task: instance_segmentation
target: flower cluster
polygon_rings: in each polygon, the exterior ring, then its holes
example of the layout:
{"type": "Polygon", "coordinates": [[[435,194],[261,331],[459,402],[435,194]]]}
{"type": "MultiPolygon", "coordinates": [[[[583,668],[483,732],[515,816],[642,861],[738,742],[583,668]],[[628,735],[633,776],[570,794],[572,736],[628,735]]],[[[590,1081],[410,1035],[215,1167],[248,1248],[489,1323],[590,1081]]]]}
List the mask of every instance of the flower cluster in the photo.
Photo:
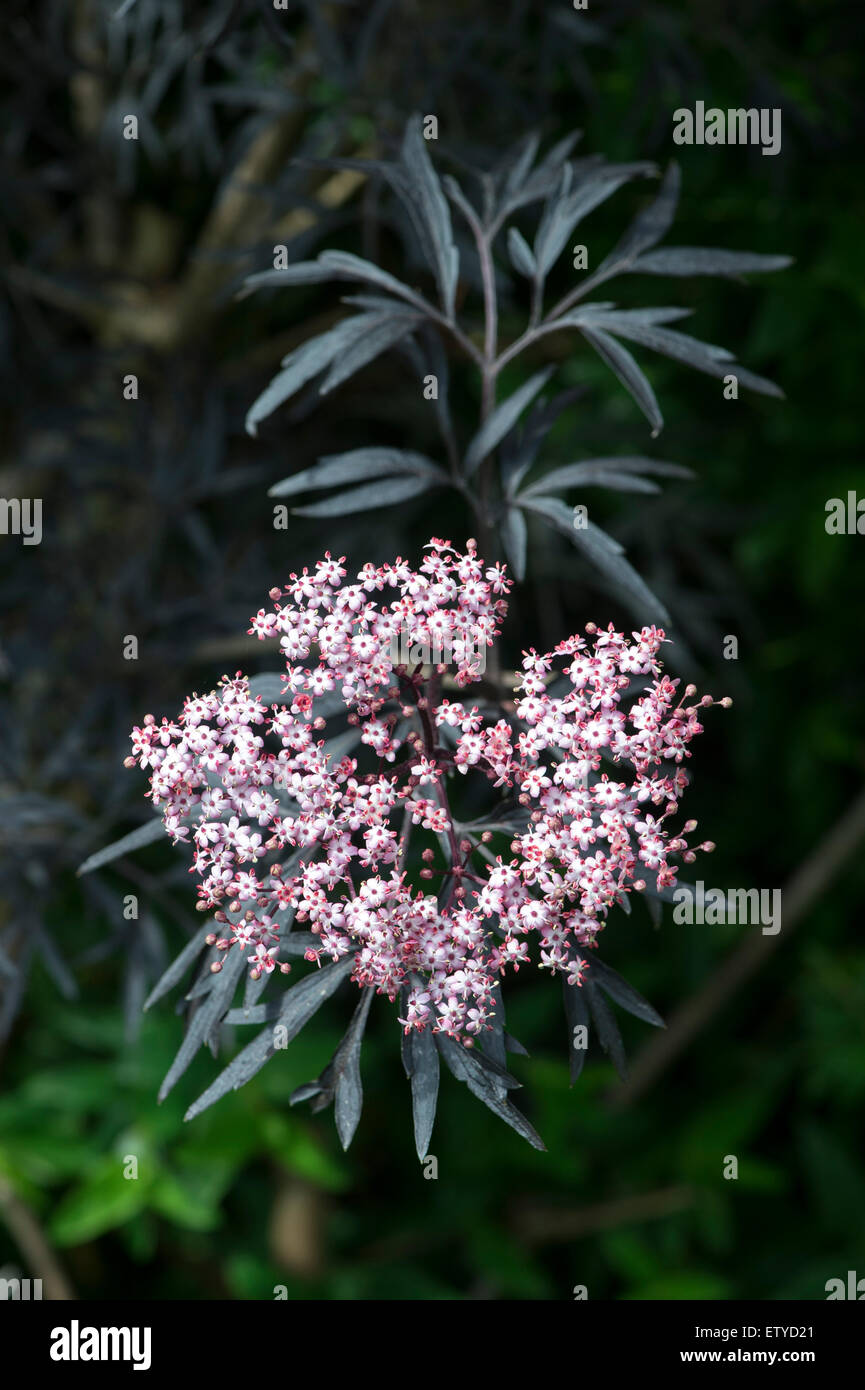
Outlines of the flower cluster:
{"type": "Polygon", "coordinates": [[[658,889],[676,883],[676,860],[693,861],[693,821],[670,828],[688,778],[683,766],[709,696],[688,704],[696,691],[662,675],[658,654],[665,633],[651,626],[627,636],[610,628],[563,641],[551,654],[525,654],[513,701],[495,708],[440,697],[443,670],[393,664],[394,636],[454,654],[456,687],[465,687],[479,676],[478,657],[498,634],[511,582],[500,566],[484,566],[470,540],[464,554],[434,538],[417,572],[403,560],[378,568],[367,564],[349,584],[343,562],[329,556],[270,595],[273,607],[256,613],[250,630],[262,638],[278,635],[286,660],[283,700],[266,708],[240,673],[210,694],[188,698],[177,722],[147,718],[133,733],[130,764],[152,769],[150,795],[174,841],[190,841],[202,910],[212,911],[224,933],[217,945],[246,951],[255,978],[276,968],[281,938],[296,921],[311,933],[310,961],[353,954],[353,980],[395,999],[403,991],[404,1029],[431,1027],[466,1042],[490,1025],[496,984],[509,966],[518,970],[536,941],[541,965],[577,984],[611,907],[654,875],[658,889]],[[449,800],[460,777],[481,776],[504,807],[489,823],[510,826],[498,855],[493,829],[460,829],[449,800]],[[348,756],[326,736],[336,709],[371,753],[348,756]],[[420,853],[420,886],[409,879],[409,841],[418,829],[434,837],[420,853]],[[378,598],[386,589],[397,593],[389,604],[378,598]]]}

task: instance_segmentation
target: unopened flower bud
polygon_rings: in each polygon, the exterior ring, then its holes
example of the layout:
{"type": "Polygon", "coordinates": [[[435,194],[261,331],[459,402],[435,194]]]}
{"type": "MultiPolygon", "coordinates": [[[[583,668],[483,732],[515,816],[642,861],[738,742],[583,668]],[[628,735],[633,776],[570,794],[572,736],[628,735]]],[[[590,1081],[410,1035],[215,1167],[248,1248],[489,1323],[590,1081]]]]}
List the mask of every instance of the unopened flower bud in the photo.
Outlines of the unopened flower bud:
{"type": "Polygon", "coordinates": [[[223,967],[222,962],[216,961],[211,964],[210,969],[211,973],[215,974],[221,972],[223,967]]]}

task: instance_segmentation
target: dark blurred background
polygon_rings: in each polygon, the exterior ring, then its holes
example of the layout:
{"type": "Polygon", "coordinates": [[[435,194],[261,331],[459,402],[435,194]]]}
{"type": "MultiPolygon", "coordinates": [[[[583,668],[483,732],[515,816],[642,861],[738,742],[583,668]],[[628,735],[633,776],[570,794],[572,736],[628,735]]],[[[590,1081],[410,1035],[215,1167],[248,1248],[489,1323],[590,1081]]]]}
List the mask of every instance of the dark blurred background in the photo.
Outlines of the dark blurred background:
{"type": "MultiPolygon", "coordinates": [[[[863,123],[860,7],[811,0],[549,3],[227,3],[10,1],[4,21],[2,123],[2,496],[43,498],[42,544],[1,537],[0,760],[0,1265],[85,1298],[269,1298],[278,1284],[293,1298],[568,1299],[581,1283],[592,1298],[822,1299],[826,1280],[865,1268],[863,852],[862,537],[826,534],[826,501],[861,486],[863,123]],[[331,409],[278,411],[251,440],[242,419],[286,352],[343,312],[328,285],[234,299],[243,275],[269,265],[277,241],[298,261],[334,245],[401,271],[403,249],[382,220],[373,182],[293,160],[387,153],[412,110],[438,115],[441,155],[487,167],[532,127],[550,144],[580,127],[583,153],[682,162],[683,194],[670,242],[793,255],[791,269],[742,284],[704,279],[628,284],[626,302],[694,306],[693,330],[783,386],[787,399],[723,399],[721,384],[662,359],[645,364],[668,421],[658,441],[610,375],[586,348],[563,347],[557,379],[590,388],[555,437],[559,458],[647,452],[694,468],[694,482],[671,481],[659,498],[598,496],[598,515],[673,612],[681,655],[703,689],[735,698],[730,713],[713,712],[695,754],[689,811],[719,848],[694,874],[717,886],[783,888],[784,926],[776,939],[747,927],[654,926],[641,906],[608,928],[604,954],[671,1022],[661,1052],[644,1024],[622,1018],[634,1079],[624,1092],[600,1052],[571,1091],[557,986],[525,971],[510,987],[509,1025],[533,1055],[513,1063],[548,1153],[536,1153],[447,1076],[432,1144],[440,1176],[427,1180],[417,1162],[392,1010],[374,1008],[363,1054],[365,1112],[352,1149],[343,1155],[330,1117],[288,1108],[287,1094],[322,1069],[346,1025],[347,998],[321,1011],[275,1066],[187,1126],[181,1116],[218,1067],[206,1050],[161,1107],[155,1095],[183,1032],[169,998],[141,1017],[144,996],[196,924],[191,881],[168,845],[156,844],[77,877],[83,859],[148,819],[143,776],[123,770],[129,728],[148,710],[161,717],[238,665],[251,674],[269,664],[243,634],[271,586],[328,549],[360,563],[416,553],[432,533],[463,541],[471,526],[448,498],[325,523],[299,518],[274,531],[268,486],[324,454],[376,442],[434,448],[411,376],[388,354],[342,388],[331,409]],[[672,111],[695,104],[783,108],[783,149],[672,146],[672,111]],[[139,1155],[139,1181],[123,1179],[123,1155],[139,1155]],[[139,140],[121,138],[126,113],[138,114],[139,140]],[[123,400],[125,375],[138,376],[138,401],[123,400]],[[724,636],[738,636],[738,660],[723,659],[724,636]],[[128,893],[141,901],[138,921],[122,916],[128,893]],[[725,1155],[738,1156],[738,1180],[723,1179],[725,1155]],[[128,635],[138,638],[138,660],[123,659],[128,635]]],[[[504,657],[622,613],[544,532],[511,608],[504,657]]],[[[610,245],[647,192],[626,187],[592,216],[591,238],[610,245]]],[[[464,436],[475,428],[477,383],[455,366],[454,405],[464,436]]]]}

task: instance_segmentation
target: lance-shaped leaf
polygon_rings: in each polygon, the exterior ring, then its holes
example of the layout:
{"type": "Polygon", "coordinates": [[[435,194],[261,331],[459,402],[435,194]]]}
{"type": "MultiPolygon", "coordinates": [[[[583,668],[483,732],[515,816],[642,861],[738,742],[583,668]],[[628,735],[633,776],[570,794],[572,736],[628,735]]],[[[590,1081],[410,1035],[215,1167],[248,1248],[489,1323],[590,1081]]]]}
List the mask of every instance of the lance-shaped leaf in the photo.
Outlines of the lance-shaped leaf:
{"type": "Polygon", "coordinates": [[[659,192],[649,205],[639,213],[617,245],[602,262],[592,277],[592,283],[599,283],[624,270],[644,252],[658,243],[668,231],[674,219],[679,196],[681,179],[678,164],[671,162],[663,178],[659,192]]]}
{"type": "Polygon", "coordinates": [[[590,966],[581,988],[586,991],[586,1000],[603,1049],[611,1059],[621,1080],[627,1080],[627,1064],[623,1041],[614,1016],[598,986],[592,982],[591,973],[594,966],[590,966]]]}
{"type": "Polygon", "coordinates": [[[691,470],[682,466],[637,456],[590,459],[567,465],[549,472],[522,492],[522,498],[567,487],[604,486],[612,489],[655,493],[659,491],[658,485],[644,481],[640,474],[689,478],[694,476],[691,470]]]}
{"type": "Polygon", "coordinates": [[[467,476],[472,475],[482,461],[491,453],[514,426],[522,413],[547,382],[554,371],[554,367],[548,367],[535,374],[504,401],[494,409],[471,441],[465,456],[465,471],[467,476]]]}
{"type": "Polygon", "coordinates": [[[312,973],[286,992],[275,1026],[267,1028],[242,1050],[186,1112],[185,1119],[190,1120],[208,1108],[229,1091],[239,1089],[258,1072],[278,1049],[275,1044],[275,1029],[280,1028],[280,1047],[291,1041],[301,1030],[325,1000],[331,996],[352,970],[354,962],[353,954],[312,973]]]}
{"type": "Polygon", "coordinates": [[[583,992],[584,986],[570,985],[565,975],[562,976],[564,1009],[568,1032],[570,1085],[573,1086],[581,1074],[584,1066],[588,1049],[590,1022],[586,998],[583,992]],[[585,1028],[585,1034],[577,1038],[576,1031],[578,1027],[585,1028]]]}
{"type": "MultiPolygon", "coordinates": [[[[371,335],[376,345],[374,357],[387,346],[387,334],[383,340],[380,329],[390,316],[370,312],[357,314],[344,319],[332,329],[306,342],[283,359],[282,368],[252,405],[246,417],[246,431],[255,436],[258,424],[315,377],[331,366],[337,358],[350,353],[371,335]]],[[[397,315],[393,321],[409,331],[415,320],[397,315]]],[[[361,361],[354,355],[355,371],[369,359],[360,351],[361,361]]]]}
{"type": "Polygon", "coordinates": [[[399,306],[397,313],[376,314],[376,321],[370,324],[366,333],[341,354],[331,367],[319,388],[320,395],[326,395],[369,363],[413,332],[421,322],[419,316],[399,306]]]}
{"type": "MultiPolygon", "coordinates": [[[[228,952],[227,958],[223,959],[221,971],[212,977],[212,983],[202,1003],[196,1006],[179,1049],[161,1085],[158,1096],[160,1102],[165,1098],[189,1066],[200,1047],[208,1043],[228,1011],[239,979],[248,965],[241,950],[228,952]]],[[[194,997],[192,991],[188,997],[194,997]]]]}
{"type": "Polygon", "coordinates": [[[653,1026],[664,1028],[666,1026],[663,1019],[648,1001],[621,976],[610,967],[593,956],[589,967],[593,981],[618,1004],[628,1012],[653,1026]]]}
{"type": "Polygon", "coordinates": [[[355,488],[310,505],[292,509],[294,514],[317,517],[338,516],[373,509],[405,500],[422,494],[439,484],[437,479],[421,476],[405,476],[397,478],[385,479],[355,488]]]}
{"type": "Polygon", "coordinates": [[[540,133],[534,130],[521,138],[516,145],[509,150],[499,165],[494,176],[501,189],[501,194],[504,200],[521,189],[534,163],[540,144],[540,133]]]}
{"type": "Polygon", "coordinates": [[[591,325],[639,343],[718,379],[733,373],[741,384],[762,394],[782,399],[784,393],[776,384],[751,372],[737,364],[729,350],[703,342],[688,335],[637,319],[626,311],[603,314],[591,325]]]}
{"type": "Polygon", "coordinates": [[[452,1074],[467,1085],[469,1090],[535,1148],[545,1152],[545,1145],[526,1117],[509,1101],[501,1097],[501,1084],[499,1078],[491,1074],[473,1054],[471,1050],[441,1032],[435,1035],[438,1048],[452,1074]]]}
{"type": "Polygon", "coordinates": [[[161,816],[158,816],[132,831],[118,840],[89,856],[77,869],[77,877],[89,873],[122,856],[133,852],[165,836],[165,827],[161,816]]]}
{"type": "Polygon", "coordinates": [[[624,183],[638,174],[649,172],[654,167],[643,163],[619,165],[605,164],[589,172],[571,192],[565,182],[549,200],[534,243],[534,256],[540,277],[545,277],[555,263],[579,222],[590,212],[609,197],[624,183]]]}
{"type": "Polygon", "coordinates": [[[402,145],[399,165],[386,165],[384,173],[403,202],[416,233],[435,274],[444,311],[449,320],[453,318],[455,298],[459,269],[459,256],[453,237],[449,206],[434,168],[422,132],[421,119],[416,116],[408,122],[402,145]]]}
{"type": "Polygon", "coordinates": [[[501,450],[501,478],[506,497],[512,498],[524,476],[533,464],[541,446],[564,410],[585,395],[585,387],[580,386],[566,389],[549,400],[542,398],[535,403],[519,432],[515,431],[503,444],[501,450]]]}
{"type": "Polygon", "coordinates": [[[537,136],[530,136],[524,145],[520,146],[505,178],[496,219],[497,225],[513,212],[531,203],[546,199],[559,182],[562,166],[583,132],[575,131],[565,137],[550,149],[535,169],[531,168],[539,143],[537,136]]]}
{"type": "Polygon", "coordinates": [[[235,298],[240,300],[263,288],[278,288],[306,284],[327,282],[338,278],[334,272],[329,270],[320,260],[294,263],[282,269],[271,269],[254,273],[246,277],[235,298]]]}
{"type": "MultiPolygon", "coordinates": [[[[422,1163],[428,1154],[436,1113],[440,1073],[439,1054],[431,1027],[427,1026],[422,1032],[412,1028],[402,1035],[401,1048],[403,1065],[411,1087],[414,1136],[418,1158],[422,1163]]],[[[408,1006],[408,988],[402,990],[402,1013],[405,1014],[408,1006]]]]}
{"type": "Polygon", "coordinates": [[[249,434],[256,435],[258,424],[315,377],[328,368],[340,352],[345,351],[368,332],[371,320],[376,320],[378,315],[358,314],[344,320],[327,332],[309,340],[283,359],[282,368],[252,405],[246,416],[245,427],[249,434]]]}
{"type": "Polygon", "coordinates": [[[715,248],[691,247],[663,247],[641,255],[629,268],[631,273],[644,273],[671,276],[686,276],[703,275],[736,277],[744,274],[772,272],[786,268],[792,263],[792,257],[781,255],[766,255],[715,248]]]}
{"type": "Polygon", "coordinates": [[[349,1027],[333,1059],[335,1110],[335,1123],[343,1149],[348,1150],[361,1116],[363,1095],[359,1061],[363,1035],[374,991],[368,987],[363,989],[349,1027]]]}
{"type": "Polygon", "coordinates": [[[502,541],[508,563],[518,581],[522,581],[525,577],[526,561],[527,528],[524,516],[518,507],[507,507],[502,523],[502,541]]]}
{"type": "Polygon", "coordinates": [[[525,277],[531,279],[535,277],[538,267],[533,253],[522,235],[515,226],[508,229],[507,244],[511,261],[517,271],[525,277]]]}
{"type": "Polygon", "coordinates": [[[347,252],[331,250],[321,252],[316,261],[295,263],[281,270],[268,270],[248,276],[237,297],[242,298],[259,288],[282,287],[299,284],[346,281],[373,285],[417,308],[429,308],[421,296],[393,276],[371,262],[347,252]]]}
{"type": "Polygon", "coordinates": [[[212,932],[214,924],[208,920],[199,928],[187,944],[165,971],[148,996],[143,1005],[144,1011],[148,1009],[180,981],[204,948],[206,936],[212,932]]]}
{"type": "Polygon", "coordinates": [[[282,676],[277,673],[268,672],[249,677],[249,691],[250,695],[261,699],[265,705],[280,704],[284,703],[286,699],[286,688],[282,676]]]}
{"type": "Polygon", "coordinates": [[[624,557],[623,548],[609,535],[591,522],[575,528],[573,509],[557,498],[545,496],[533,496],[520,502],[525,508],[541,515],[583,552],[607,582],[607,586],[628,605],[640,621],[670,625],[670,614],[624,557]]]}
{"type": "Polygon", "coordinates": [[[413,451],[384,447],[370,447],[352,450],[339,455],[326,455],[315,465],[280,481],[270,489],[268,495],[274,497],[287,496],[313,489],[330,487],[345,483],[356,483],[362,480],[408,474],[447,482],[447,474],[430,459],[413,451]]]}
{"type": "Polygon", "coordinates": [[[582,326],[581,332],[615,374],[649,420],[654,438],[662,430],[664,422],[656,397],[649,381],[630,352],[613,337],[597,328],[582,326]]]}

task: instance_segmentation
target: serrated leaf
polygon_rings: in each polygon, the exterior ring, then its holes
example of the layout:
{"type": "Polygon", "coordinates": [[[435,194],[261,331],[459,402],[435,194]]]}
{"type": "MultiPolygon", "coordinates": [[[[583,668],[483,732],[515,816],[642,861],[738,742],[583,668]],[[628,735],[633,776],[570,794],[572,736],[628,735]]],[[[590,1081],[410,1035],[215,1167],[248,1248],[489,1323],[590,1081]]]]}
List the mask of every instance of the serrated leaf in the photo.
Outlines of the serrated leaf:
{"type": "Polygon", "coordinates": [[[784,269],[793,263],[791,257],[782,255],[765,255],[714,248],[680,247],[663,247],[640,256],[629,268],[632,273],[640,272],[658,275],[681,276],[703,275],[724,276],[736,276],[748,273],[764,273],[784,269]]]}
{"type": "Polygon", "coordinates": [[[339,455],[326,455],[315,465],[289,477],[274,485],[267,495],[274,497],[286,496],[317,488],[322,488],[374,478],[408,473],[435,478],[447,481],[447,475],[433,461],[414,451],[383,447],[370,447],[352,450],[339,455]]]}
{"type": "Polygon", "coordinates": [[[161,815],[151,820],[104,848],[89,856],[77,869],[76,875],[80,876],[91,872],[120,857],[133,852],[165,836],[165,828],[161,815]]]}
{"type": "Polygon", "coordinates": [[[426,477],[410,476],[383,480],[367,484],[341,493],[311,505],[292,509],[295,515],[317,517],[340,516],[385,506],[423,494],[436,484],[436,480],[426,477]]]}
{"type": "Polygon", "coordinates": [[[471,441],[465,456],[465,474],[470,477],[480,464],[498,445],[516,423],[522,413],[547,382],[554,371],[554,367],[548,367],[534,375],[494,409],[471,441]]]}
{"type": "MultiPolygon", "coordinates": [[[[350,973],[354,963],[354,956],[350,955],[337,962],[312,973],[286,992],[276,1024],[286,1030],[284,1042],[289,1042],[297,1035],[326,999],[330,997],[350,973]]],[[[274,1043],[274,1027],[268,1027],[243,1049],[187,1111],[184,1118],[190,1121],[231,1090],[237,1090],[260,1071],[276,1050],[274,1043]]]]}

